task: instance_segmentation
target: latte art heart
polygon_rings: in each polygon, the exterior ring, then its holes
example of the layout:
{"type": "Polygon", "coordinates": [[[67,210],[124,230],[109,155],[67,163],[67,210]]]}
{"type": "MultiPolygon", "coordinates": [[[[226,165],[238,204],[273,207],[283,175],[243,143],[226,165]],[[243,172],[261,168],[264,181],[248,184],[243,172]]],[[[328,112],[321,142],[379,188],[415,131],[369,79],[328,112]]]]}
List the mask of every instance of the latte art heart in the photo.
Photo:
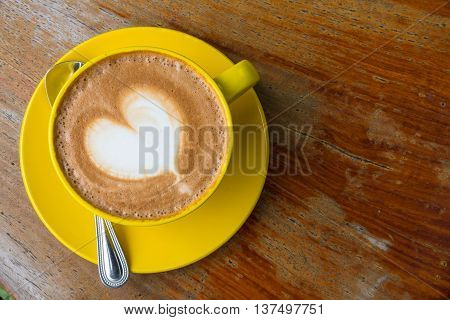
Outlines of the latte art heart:
{"type": "Polygon", "coordinates": [[[139,179],[159,175],[163,173],[171,173],[178,174],[176,162],[179,142],[179,116],[170,104],[170,100],[157,93],[148,90],[128,91],[121,100],[120,110],[126,124],[103,118],[97,119],[86,129],[85,142],[86,149],[92,161],[102,170],[114,177],[126,179],[139,179]],[[145,152],[147,150],[152,152],[145,152]]]}

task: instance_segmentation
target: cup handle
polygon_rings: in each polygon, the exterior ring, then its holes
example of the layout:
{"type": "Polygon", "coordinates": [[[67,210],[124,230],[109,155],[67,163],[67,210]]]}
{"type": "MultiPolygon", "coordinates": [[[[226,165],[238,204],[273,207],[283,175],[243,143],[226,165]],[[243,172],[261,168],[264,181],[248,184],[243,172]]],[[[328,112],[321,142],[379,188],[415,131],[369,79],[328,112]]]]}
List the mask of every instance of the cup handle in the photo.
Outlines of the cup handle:
{"type": "Polygon", "coordinates": [[[243,60],[238,63],[223,72],[218,76],[214,80],[217,84],[221,90],[224,96],[228,103],[232,102],[240,96],[250,88],[254,86],[260,79],[258,72],[255,68],[248,60],[243,60]]]}
{"type": "Polygon", "coordinates": [[[55,100],[64,85],[72,76],[84,63],[79,61],[65,61],[67,62],[62,62],[55,65],[48,70],[45,76],[45,87],[48,100],[51,107],[52,107],[55,100]]]}

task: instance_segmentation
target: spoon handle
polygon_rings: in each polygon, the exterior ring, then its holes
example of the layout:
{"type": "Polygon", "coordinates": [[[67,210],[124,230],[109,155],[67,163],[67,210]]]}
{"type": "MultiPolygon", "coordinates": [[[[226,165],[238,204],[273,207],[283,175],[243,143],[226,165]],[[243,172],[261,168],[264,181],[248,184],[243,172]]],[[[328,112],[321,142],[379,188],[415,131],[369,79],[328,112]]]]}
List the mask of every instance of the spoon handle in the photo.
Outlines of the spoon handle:
{"type": "Polygon", "coordinates": [[[100,279],[105,286],[115,288],[122,286],[127,280],[129,275],[129,271],[127,263],[119,242],[116,236],[111,222],[95,215],[95,220],[97,240],[98,267],[100,279]]]}

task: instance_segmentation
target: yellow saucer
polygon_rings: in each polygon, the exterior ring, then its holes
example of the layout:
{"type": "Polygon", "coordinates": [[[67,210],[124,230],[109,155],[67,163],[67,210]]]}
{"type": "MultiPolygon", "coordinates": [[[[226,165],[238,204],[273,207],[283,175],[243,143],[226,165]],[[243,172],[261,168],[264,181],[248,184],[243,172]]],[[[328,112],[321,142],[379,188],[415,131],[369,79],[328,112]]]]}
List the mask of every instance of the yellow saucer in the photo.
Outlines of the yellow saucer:
{"type": "MultiPolygon", "coordinates": [[[[217,249],[236,233],[251,213],[262,191],[268,166],[268,138],[263,110],[255,92],[250,90],[230,105],[234,125],[249,125],[259,128],[255,135],[242,134],[242,130],[236,130],[233,153],[228,172],[216,191],[203,205],[187,216],[171,223],[148,227],[114,226],[130,267],[132,273],[155,273],[179,268],[192,263],[206,256],[217,249]],[[244,174],[239,164],[245,160],[253,166],[252,174],[244,174]]],[[[29,103],[23,120],[20,143],[20,160],[22,175],[27,193],[33,206],[39,217],[52,234],[69,249],[85,259],[97,264],[94,221],[92,213],[88,212],[72,198],[60,182],[52,167],[47,137],[50,109],[42,80],[37,87],[29,103]]],[[[58,62],[72,60],[86,61],[105,52],[129,46],[145,46],[158,47],[174,51],[192,60],[214,77],[232,65],[231,61],[219,51],[201,40],[180,32],[161,28],[139,27],[118,30],[99,35],[75,47],[60,59],[58,62]]]]}

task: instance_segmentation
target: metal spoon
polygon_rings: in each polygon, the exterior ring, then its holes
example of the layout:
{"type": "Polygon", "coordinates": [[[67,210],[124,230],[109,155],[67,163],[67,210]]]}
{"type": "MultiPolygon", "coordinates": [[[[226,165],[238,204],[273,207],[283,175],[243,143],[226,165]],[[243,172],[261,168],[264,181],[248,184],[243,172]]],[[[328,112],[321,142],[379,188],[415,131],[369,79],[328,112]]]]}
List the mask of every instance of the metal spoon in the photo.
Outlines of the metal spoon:
{"type": "Polygon", "coordinates": [[[96,231],[97,239],[98,268],[101,281],[106,287],[116,288],[122,286],[127,280],[129,275],[129,271],[127,263],[119,242],[116,236],[112,225],[110,221],[102,219],[101,217],[95,216],[96,231]]]}
{"type": "MultiPolygon", "coordinates": [[[[116,236],[111,222],[94,215],[95,220],[97,245],[98,267],[100,278],[103,284],[108,287],[115,288],[122,286],[128,280],[129,272],[127,262],[119,242],[116,236]]],[[[50,106],[52,106],[58,94],[64,85],[69,79],[83,64],[83,62],[77,61],[69,61],[57,64],[47,71],[44,82],[50,106]]]]}

